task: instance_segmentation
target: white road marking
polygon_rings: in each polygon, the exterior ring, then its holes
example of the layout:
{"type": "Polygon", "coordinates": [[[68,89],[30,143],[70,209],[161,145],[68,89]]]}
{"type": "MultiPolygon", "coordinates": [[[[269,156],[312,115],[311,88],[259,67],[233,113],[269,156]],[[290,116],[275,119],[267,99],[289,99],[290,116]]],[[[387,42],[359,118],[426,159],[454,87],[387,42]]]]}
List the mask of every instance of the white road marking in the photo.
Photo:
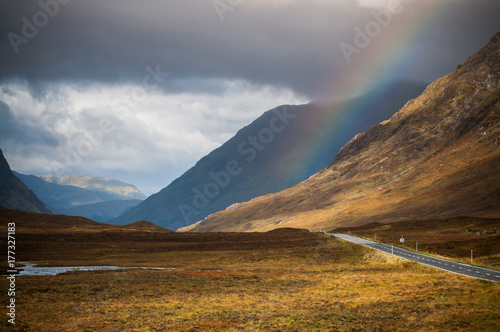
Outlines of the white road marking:
{"type": "Polygon", "coordinates": [[[392,253],[396,256],[406,259],[412,260],[404,257],[415,257],[413,261],[439,269],[449,272],[471,277],[493,281],[500,281],[495,278],[500,278],[500,275],[492,275],[484,271],[494,272],[494,271],[487,269],[473,267],[473,266],[466,264],[428,257],[426,257],[422,254],[414,254],[406,250],[378,243],[376,244],[372,242],[355,237],[343,234],[329,234],[351,242],[364,245],[373,249],[378,250],[391,254],[392,253]],[[452,270],[449,265],[454,268],[458,267],[461,270],[466,270],[470,273],[464,272],[457,272],[457,270],[452,270]],[[439,267],[443,265],[448,267],[439,267]],[[376,247],[382,248],[380,249],[376,249],[376,247]],[[463,267],[457,265],[462,265],[463,267]]]}

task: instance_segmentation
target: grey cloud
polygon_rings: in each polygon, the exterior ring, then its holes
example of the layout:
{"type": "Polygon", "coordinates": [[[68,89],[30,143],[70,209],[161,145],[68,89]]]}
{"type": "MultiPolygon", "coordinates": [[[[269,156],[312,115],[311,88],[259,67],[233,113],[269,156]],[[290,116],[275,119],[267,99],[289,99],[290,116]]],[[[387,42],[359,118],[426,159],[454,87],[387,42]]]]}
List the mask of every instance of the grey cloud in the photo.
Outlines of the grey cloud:
{"type": "Polygon", "coordinates": [[[48,131],[41,125],[37,126],[32,124],[28,124],[18,121],[13,115],[8,105],[4,102],[0,100],[0,144],[17,145],[41,145],[51,147],[56,147],[59,145],[59,141],[48,131]],[[7,143],[9,141],[12,143],[7,143]]]}
{"type": "MultiPolygon", "coordinates": [[[[372,19],[370,8],[360,8],[355,0],[246,0],[220,20],[210,0],[11,0],[0,2],[0,85],[6,104],[0,100],[0,144],[18,170],[41,174],[71,171],[83,175],[88,174],[120,178],[145,187],[151,193],[175,178],[197,160],[265,110],[296,99],[317,99],[332,93],[331,86],[343,88],[345,77],[364,80],[369,73],[384,66],[393,67],[394,76],[430,81],[451,71],[468,56],[482,47],[498,29],[499,0],[400,0],[405,8],[351,64],[347,63],[339,47],[340,42],[353,42],[355,26],[362,27],[372,19]],[[144,104],[133,101],[130,114],[114,114],[109,94],[128,83],[137,88],[148,73],[146,66],[157,67],[169,74],[156,88],[164,90],[151,93],[144,104]],[[68,169],[64,164],[68,151],[76,150],[88,132],[96,129],[102,118],[109,118],[115,127],[79,166],[68,169]],[[10,32],[22,35],[23,17],[30,21],[41,11],[39,1],[48,4],[60,3],[58,12],[25,43],[20,43],[17,55],[8,38],[10,32]],[[398,66],[392,63],[394,52],[408,52],[407,61],[398,66]],[[76,101],[66,97],[64,86],[83,91],[76,101]],[[31,104],[46,106],[42,113],[32,111],[31,104]],[[94,86],[105,91],[107,99],[96,93],[94,86]],[[19,87],[15,96],[8,91],[10,85],[19,87]],[[295,94],[281,93],[279,88],[290,88],[295,94]],[[405,46],[405,50],[396,50],[393,46],[405,46]],[[166,128],[155,128],[159,123],[166,128]]],[[[130,99],[130,90],[123,87],[115,98],[130,99]]]]}
{"type": "MultiPolygon", "coordinates": [[[[258,84],[266,84],[290,88],[300,95],[317,98],[317,92],[343,74],[347,65],[338,47],[340,42],[353,40],[353,26],[365,24],[370,18],[369,8],[358,8],[355,1],[292,1],[286,6],[259,5],[260,1],[245,1],[231,12],[226,13],[225,22],[220,21],[210,1],[163,1],[73,0],[59,8],[58,14],[51,18],[28,43],[19,45],[19,53],[15,54],[7,37],[8,32],[21,33],[23,16],[31,20],[40,7],[33,0],[3,1],[0,5],[0,49],[2,60],[0,64],[0,79],[20,78],[29,80],[34,85],[53,80],[116,82],[127,81],[139,82],[145,76],[145,66],[158,64],[171,74],[161,87],[171,91],[206,91],[217,94],[220,88],[194,82],[198,80],[244,80],[258,84]]],[[[437,76],[450,71],[469,54],[483,45],[498,27],[499,2],[494,0],[440,0],[454,3],[449,16],[444,16],[424,42],[434,47],[422,47],[421,60],[417,59],[416,63],[428,66],[422,73],[422,68],[408,69],[408,75],[419,75],[418,80],[432,80],[437,76]],[[436,58],[434,66],[428,60],[436,58]]],[[[378,37],[381,44],[395,35],[404,24],[418,24],[418,20],[425,20],[432,7],[432,1],[408,2],[402,1],[409,9],[403,13],[404,17],[396,21],[378,37]]],[[[371,61],[365,56],[362,61],[371,61]]]]}
{"type": "Polygon", "coordinates": [[[0,139],[5,139],[15,135],[16,133],[16,125],[9,107],[7,104],[0,100],[0,139]]]}

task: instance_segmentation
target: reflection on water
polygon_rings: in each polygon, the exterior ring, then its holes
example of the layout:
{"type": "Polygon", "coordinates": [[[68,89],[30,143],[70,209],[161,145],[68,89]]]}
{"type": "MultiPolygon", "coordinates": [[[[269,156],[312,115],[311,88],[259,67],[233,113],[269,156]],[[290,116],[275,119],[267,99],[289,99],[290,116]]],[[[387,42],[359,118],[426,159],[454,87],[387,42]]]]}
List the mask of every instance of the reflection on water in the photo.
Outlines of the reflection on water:
{"type": "Polygon", "coordinates": [[[117,270],[140,269],[163,269],[165,268],[143,267],[131,267],[109,266],[83,266],[61,267],[41,267],[31,263],[27,262],[22,262],[25,266],[21,267],[18,275],[23,276],[33,276],[38,275],[42,276],[55,275],[62,273],[74,271],[100,271],[117,270]]]}

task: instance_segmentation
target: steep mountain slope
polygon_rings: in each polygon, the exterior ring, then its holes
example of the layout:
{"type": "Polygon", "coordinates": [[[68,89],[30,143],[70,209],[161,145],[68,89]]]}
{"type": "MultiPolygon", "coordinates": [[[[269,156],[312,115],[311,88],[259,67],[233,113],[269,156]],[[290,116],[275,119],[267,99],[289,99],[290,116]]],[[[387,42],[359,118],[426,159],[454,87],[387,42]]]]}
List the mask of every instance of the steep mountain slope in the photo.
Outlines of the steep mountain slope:
{"type": "Polygon", "coordinates": [[[284,189],[300,182],[327,166],[338,151],[352,136],[387,118],[404,105],[407,100],[416,96],[423,91],[423,85],[407,82],[400,82],[388,86],[384,86],[365,95],[345,102],[327,106],[314,104],[295,106],[282,106],[265,113],[248,126],[242,129],[226,143],[203,158],[193,167],[158,193],[150,197],[136,207],[111,222],[119,224],[124,224],[143,219],[174,230],[201,220],[210,214],[222,210],[235,203],[245,201],[257,196],[284,189]],[[388,92],[393,98],[383,98],[388,92]]]}
{"type": "Polygon", "coordinates": [[[483,49],[469,58],[452,73],[432,83],[420,97],[410,101],[390,119],[353,138],[348,144],[344,146],[327,168],[300,184],[287,190],[261,197],[211,216],[193,226],[183,229],[195,231],[234,231],[267,230],[280,227],[297,227],[315,230],[377,222],[383,223],[413,220],[450,218],[457,216],[469,216],[499,218],[500,214],[500,33],[497,33],[483,49]]]}
{"type": "Polygon", "coordinates": [[[12,172],[9,165],[4,156],[2,150],[0,150],[0,206],[11,209],[16,210],[51,214],[51,212],[22,181],[17,178],[12,172]]]}

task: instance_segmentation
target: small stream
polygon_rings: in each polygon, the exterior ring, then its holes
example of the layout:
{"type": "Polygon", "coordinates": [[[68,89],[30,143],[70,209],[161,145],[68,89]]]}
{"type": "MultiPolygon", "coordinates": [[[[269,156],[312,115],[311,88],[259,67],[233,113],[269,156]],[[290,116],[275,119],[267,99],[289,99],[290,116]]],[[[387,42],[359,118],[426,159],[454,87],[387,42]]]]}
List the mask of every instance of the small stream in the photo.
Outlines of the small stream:
{"type": "Polygon", "coordinates": [[[38,266],[35,264],[27,262],[21,262],[26,266],[18,267],[19,273],[16,275],[21,276],[52,276],[57,275],[62,273],[76,271],[76,272],[85,271],[101,271],[124,270],[137,269],[160,270],[167,268],[149,267],[131,267],[109,266],[81,266],[59,267],[48,267],[38,266]]]}

